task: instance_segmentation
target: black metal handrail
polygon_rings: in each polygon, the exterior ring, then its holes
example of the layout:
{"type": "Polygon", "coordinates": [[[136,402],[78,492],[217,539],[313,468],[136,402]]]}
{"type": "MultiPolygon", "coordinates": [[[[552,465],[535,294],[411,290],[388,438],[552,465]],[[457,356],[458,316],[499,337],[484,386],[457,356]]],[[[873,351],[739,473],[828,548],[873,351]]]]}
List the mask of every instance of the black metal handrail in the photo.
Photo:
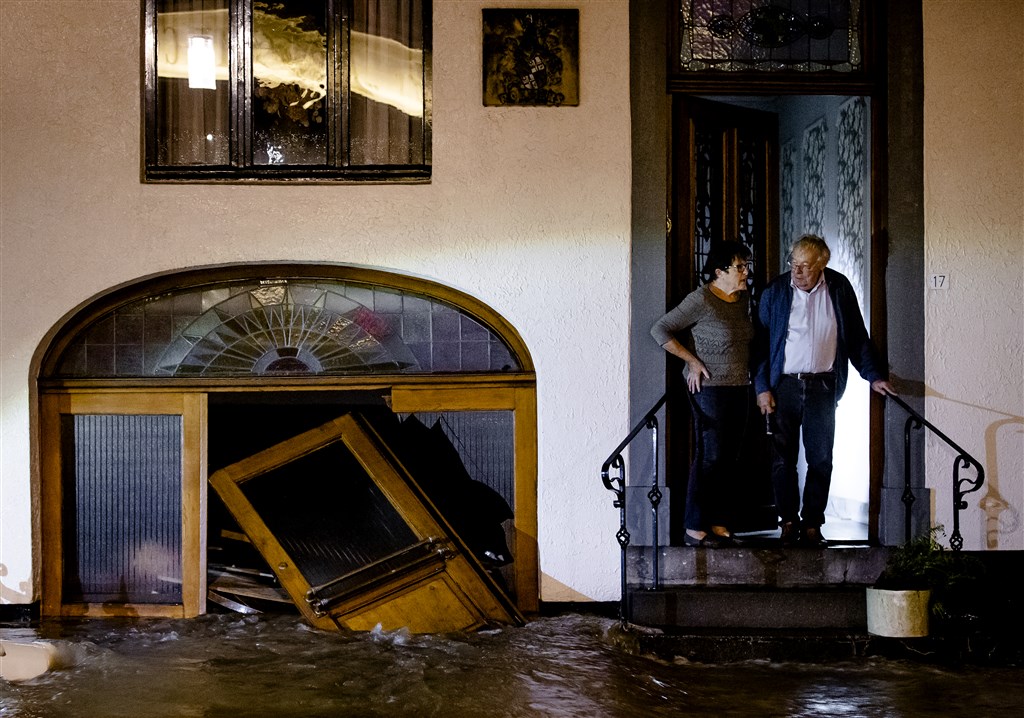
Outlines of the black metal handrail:
{"type": "Polygon", "coordinates": [[[649,429],[652,443],[652,484],[647,496],[651,503],[652,517],[652,588],[658,588],[659,580],[658,510],[662,496],[658,480],[658,422],[656,414],[666,402],[668,395],[667,391],[633,428],[602,465],[601,476],[604,486],[615,494],[614,506],[620,509],[620,527],[616,534],[616,538],[620,546],[620,562],[621,594],[619,616],[620,620],[628,621],[627,560],[627,549],[631,537],[627,527],[626,502],[626,469],[622,453],[644,428],[649,429]],[[618,472],[615,476],[610,475],[613,468],[618,472]]]}
{"type": "Polygon", "coordinates": [[[967,494],[979,490],[983,484],[985,472],[981,463],[896,395],[888,394],[887,399],[893,400],[909,414],[904,427],[904,488],[902,498],[905,508],[905,541],[911,541],[911,524],[912,506],[915,500],[911,486],[910,434],[912,430],[926,427],[958,453],[953,465],[953,531],[950,537],[950,547],[957,552],[963,548],[963,538],[960,532],[960,511],[969,507],[963,497],[967,494]],[[977,474],[974,479],[961,477],[961,470],[975,466],[977,474]]]}

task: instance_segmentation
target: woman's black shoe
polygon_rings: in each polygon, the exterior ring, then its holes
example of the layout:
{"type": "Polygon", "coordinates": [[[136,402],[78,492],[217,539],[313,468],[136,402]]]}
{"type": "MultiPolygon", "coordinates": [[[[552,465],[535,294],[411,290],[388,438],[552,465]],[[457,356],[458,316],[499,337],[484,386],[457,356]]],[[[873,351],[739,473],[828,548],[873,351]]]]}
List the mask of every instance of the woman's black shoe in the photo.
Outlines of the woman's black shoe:
{"type": "Polygon", "coordinates": [[[723,545],[723,538],[709,532],[702,538],[697,538],[692,536],[688,533],[684,533],[683,540],[685,546],[696,547],[717,548],[723,545]]]}

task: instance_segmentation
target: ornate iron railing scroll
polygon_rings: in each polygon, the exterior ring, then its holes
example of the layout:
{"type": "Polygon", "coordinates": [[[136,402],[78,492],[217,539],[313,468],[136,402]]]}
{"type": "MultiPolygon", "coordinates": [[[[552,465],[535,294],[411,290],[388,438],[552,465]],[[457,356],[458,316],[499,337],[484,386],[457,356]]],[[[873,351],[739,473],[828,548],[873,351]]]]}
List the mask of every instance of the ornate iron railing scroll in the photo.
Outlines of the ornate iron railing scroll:
{"type": "Polygon", "coordinates": [[[911,510],[915,499],[911,486],[910,436],[913,430],[926,427],[933,433],[958,453],[953,464],[953,529],[950,539],[950,547],[956,551],[961,551],[964,542],[960,529],[960,512],[969,506],[963,496],[981,489],[984,482],[984,468],[980,462],[953,441],[896,395],[886,395],[904,409],[908,414],[904,429],[904,487],[902,499],[905,509],[905,540],[909,542],[911,538],[911,510]],[[961,471],[973,466],[976,474],[973,478],[961,475],[961,471]]]}
{"type": "Polygon", "coordinates": [[[651,505],[652,519],[652,588],[657,588],[660,582],[659,571],[658,510],[663,495],[659,487],[658,466],[658,422],[656,414],[666,402],[667,392],[658,401],[632,429],[602,465],[601,476],[604,487],[615,494],[613,505],[619,509],[620,525],[616,537],[621,549],[620,556],[621,595],[619,614],[620,620],[625,621],[629,619],[627,580],[627,550],[631,537],[627,527],[626,500],[626,467],[622,454],[632,441],[645,429],[649,430],[652,444],[652,474],[651,487],[647,494],[651,505]]]}

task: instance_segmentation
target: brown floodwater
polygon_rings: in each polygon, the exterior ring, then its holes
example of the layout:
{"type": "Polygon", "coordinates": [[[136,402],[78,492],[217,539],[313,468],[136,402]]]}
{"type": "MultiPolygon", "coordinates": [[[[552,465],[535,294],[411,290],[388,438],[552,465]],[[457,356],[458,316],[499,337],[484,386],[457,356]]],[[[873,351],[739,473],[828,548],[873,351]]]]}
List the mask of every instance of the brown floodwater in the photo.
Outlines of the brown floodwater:
{"type": "Polygon", "coordinates": [[[715,665],[668,661],[631,653],[619,639],[618,621],[600,616],[573,614],[539,618],[523,626],[456,635],[410,635],[402,631],[349,634],[315,630],[296,615],[213,614],[190,620],[138,619],[44,622],[39,625],[0,627],[0,639],[53,642],[61,661],[55,669],[29,681],[0,684],[0,716],[24,718],[104,718],[280,716],[289,717],[538,717],[621,718],[661,716],[797,716],[981,718],[1024,715],[1024,668],[949,668],[882,658],[865,658],[827,664],[748,662],[715,665]]]}

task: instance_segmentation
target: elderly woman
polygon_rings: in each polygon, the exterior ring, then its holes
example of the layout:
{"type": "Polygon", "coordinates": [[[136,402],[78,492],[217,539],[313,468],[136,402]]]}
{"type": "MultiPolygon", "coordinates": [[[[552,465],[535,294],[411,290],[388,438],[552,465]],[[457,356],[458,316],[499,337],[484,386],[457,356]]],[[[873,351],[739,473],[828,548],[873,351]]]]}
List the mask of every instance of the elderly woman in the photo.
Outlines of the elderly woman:
{"type": "Polygon", "coordinates": [[[666,351],[686,362],[686,380],[695,411],[696,456],[691,466],[687,490],[684,543],[688,545],[713,547],[738,543],[729,528],[730,494],[733,490],[737,459],[741,454],[748,423],[754,405],[750,376],[750,350],[754,333],[747,282],[750,271],[750,251],[739,242],[725,241],[712,246],[703,271],[707,283],[685,297],[682,302],[654,324],[650,333],[666,351]]]}

